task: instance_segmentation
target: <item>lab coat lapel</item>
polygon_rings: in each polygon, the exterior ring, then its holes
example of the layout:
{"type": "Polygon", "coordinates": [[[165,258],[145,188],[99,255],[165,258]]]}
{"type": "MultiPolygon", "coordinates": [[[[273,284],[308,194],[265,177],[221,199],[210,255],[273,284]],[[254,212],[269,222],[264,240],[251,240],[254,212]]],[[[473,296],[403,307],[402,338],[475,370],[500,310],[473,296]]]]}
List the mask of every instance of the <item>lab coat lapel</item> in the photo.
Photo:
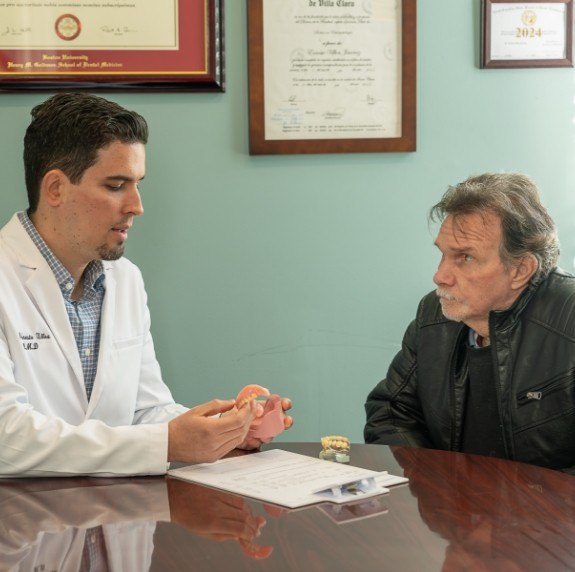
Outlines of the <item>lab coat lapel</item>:
{"type": "Polygon", "coordinates": [[[21,279],[37,311],[46,322],[54,338],[70,365],[78,383],[83,389],[84,379],[80,358],[73,333],[66,310],[62,294],[53,273],[48,264],[18,219],[18,214],[15,214],[6,226],[1,230],[2,238],[6,243],[15,252],[22,272],[21,279]]]}
{"type": "Polygon", "coordinates": [[[111,353],[113,338],[116,302],[116,282],[113,272],[111,272],[112,266],[110,262],[104,262],[105,278],[105,292],[100,321],[100,342],[97,369],[87,414],[89,415],[97,405],[105,385],[106,381],[106,372],[109,370],[108,365],[111,353]]]}
{"type": "Polygon", "coordinates": [[[31,274],[25,284],[38,311],[42,315],[54,337],[69,363],[79,383],[83,387],[84,381],[81,363],[73,333],[60,289],[49,266],[43,258],[36,268],[31,274]]]}

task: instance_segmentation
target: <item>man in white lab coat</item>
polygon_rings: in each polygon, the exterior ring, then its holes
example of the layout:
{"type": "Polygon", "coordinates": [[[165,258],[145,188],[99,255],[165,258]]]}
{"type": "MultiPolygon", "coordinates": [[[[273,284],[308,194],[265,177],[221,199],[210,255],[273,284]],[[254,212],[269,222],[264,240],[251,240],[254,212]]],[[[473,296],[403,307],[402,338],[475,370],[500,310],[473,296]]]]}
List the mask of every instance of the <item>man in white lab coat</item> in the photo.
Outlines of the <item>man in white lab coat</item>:
{"type": "MultiPolygon", "coordinates": [[[[146,294],[139,269],[121,256],[134,218],[144,213],[138,187],[145,174],[145,146],[149,134],[143,117],[103,98],[87,94],[59,93],[34,108],[24,142],[24,160],[29,209],[14,215],[0,233],[0,476],[32,476],[165,474],[168,461],[205,462],[216,460],[236,447],[255,448],[261,443],[247,434],[258,412],[254,401],[237,411],[233,400],[215,400],[189,410],[175,403],[162,378],[154,352],[146,294]]],[[[289,409],[289,400],[283,399],[283,409],[289,409]]]]}

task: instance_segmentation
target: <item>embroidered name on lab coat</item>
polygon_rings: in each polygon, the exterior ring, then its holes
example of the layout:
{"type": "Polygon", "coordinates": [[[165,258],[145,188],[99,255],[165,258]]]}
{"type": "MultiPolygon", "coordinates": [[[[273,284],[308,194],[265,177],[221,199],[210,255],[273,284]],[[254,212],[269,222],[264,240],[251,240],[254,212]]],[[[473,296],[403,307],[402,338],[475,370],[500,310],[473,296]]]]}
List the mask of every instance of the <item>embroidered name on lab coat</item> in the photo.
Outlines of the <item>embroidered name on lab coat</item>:
{"type": "Polygon", "coordinates": [[[44,340],[51,339],[51,336],[48,334],[40,332],[32,333],[25,333],[19,332],[19,336],[22,341],[22,345],[25,350],[36,350],[39,348],[39,344],[37,340],[44,340]]]}

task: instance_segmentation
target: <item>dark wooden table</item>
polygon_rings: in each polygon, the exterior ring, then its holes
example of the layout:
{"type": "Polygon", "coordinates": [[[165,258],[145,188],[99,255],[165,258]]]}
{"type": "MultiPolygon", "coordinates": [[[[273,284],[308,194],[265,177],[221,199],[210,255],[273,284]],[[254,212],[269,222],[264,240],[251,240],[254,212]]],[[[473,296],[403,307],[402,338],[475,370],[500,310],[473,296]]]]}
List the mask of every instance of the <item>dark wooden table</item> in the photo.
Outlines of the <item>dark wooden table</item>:
{"type": "MultiPolygon", "coordinates": [[[[290,511],[171,478],[157,477],[126,479],[36,479],[0,481],[0,571],[16,570],[77,571],[86,546],[86,529],[102,528],[108,569],[125,572],[206,570],[211,572],[259,570],[311,572],[316,571],[489,571],[548,571],[575,570],[575,477],[558,472],[496,459],[432,450],[353,444],[350,464],[407,476],[410,484],[393,488],[389,494],[331,510],[316,506],[290,511]]],[[[320,444],[277,444],[281,448],[317,457],[320,444]]]]}

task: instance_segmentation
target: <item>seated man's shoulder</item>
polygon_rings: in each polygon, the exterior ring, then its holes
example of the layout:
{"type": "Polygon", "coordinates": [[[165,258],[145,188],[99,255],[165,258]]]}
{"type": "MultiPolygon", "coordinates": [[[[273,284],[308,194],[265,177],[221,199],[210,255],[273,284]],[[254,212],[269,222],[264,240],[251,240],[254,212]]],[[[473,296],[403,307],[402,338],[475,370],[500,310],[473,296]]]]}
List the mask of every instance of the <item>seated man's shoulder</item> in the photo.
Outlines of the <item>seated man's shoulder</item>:
{"type": "Polygon", "coordinates": [[[549,326],[555,329],[563,330],[566,334],[575,336],[575,276],[558,268],[551,272],[549,276],[537,289],[528,307],[528,315],[530,319],[549,326]]]}
{"type": "MultiPolygon", "coordinates": [[[[560,303],[575,297],[575,275],[572,274],[559,268],[555,268],[549,275],[547,279],[542,282],[537,291],[536,297],[540,297],[545,298],[546,302],[554,303],[555,301],[560,303]]],[[[573,301],[575,305],[575,298],[573,301]]]]}

